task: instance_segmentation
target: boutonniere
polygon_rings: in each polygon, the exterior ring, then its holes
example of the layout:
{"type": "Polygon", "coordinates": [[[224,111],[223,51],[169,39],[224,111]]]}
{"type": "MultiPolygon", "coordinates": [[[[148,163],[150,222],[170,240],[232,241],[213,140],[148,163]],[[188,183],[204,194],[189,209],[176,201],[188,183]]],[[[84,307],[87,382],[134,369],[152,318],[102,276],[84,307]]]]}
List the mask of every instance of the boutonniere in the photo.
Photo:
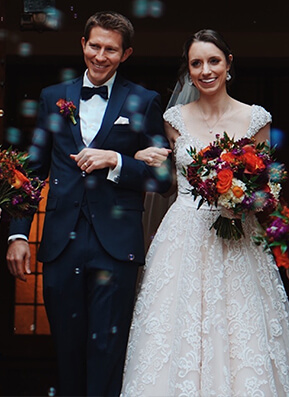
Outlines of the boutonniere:
{"type": "Polygon", "coordinates": [[[73,124],[76,125],[77,123],[74,115],[76,108],[72,101],[67,101],[63,99],[59,99],[56,104],[60,109],[60,113],[65,117],[69,117],[73,124]]]}

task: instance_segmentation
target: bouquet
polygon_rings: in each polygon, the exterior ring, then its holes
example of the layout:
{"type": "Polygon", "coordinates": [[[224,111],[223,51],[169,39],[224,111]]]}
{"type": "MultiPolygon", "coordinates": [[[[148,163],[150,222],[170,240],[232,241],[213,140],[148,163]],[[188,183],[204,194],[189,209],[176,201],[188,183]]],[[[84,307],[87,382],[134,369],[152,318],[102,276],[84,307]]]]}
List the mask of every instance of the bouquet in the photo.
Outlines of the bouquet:
{"type": "Polygon", "coordinates": [[[258,245],[263,244],[265,250],[270,250],[274,257],[276,263],[278,267],[284,267],[285,269],[289,269],[289,258],[288,254],[289,236],[289,208],[285,205],[279,203],[277,207],[274,212],[270,214],[270,216],[264,226],[262,232],[258,235],[253,237],[256,244],[258,245]]]}
{"type": "Polygon", "coordinates": [[[243,138],[236,141],[224,132],[223,138],[216,134],[216,140],[208,146],[199,152],[192,147],[187,151],[192,158],[192,163],[182,170],[192,188],[191,193],[195,198],[200,197],[198,208],[205,202],[212,206],[220,206],[225,209],[226,214],[221,213],[212,226],[216,230],[216,234],[222,238],[239,240],[244,234],[242,224],[246,214],[260,212],[264,210],[271,212],[275,209],[279,201],[279,196],[281,189],[281,184],[285,179],[287,175],[283,164],[276,163],[272,157],[274,150],[266,142],[256,144],[254,138],[243,138]]]}
{"type": "Polygon", "coordinates": [[[45,183],[38,178],[30,176],[30,172],[28,169],[28,156],[26,152],[21,152],[10,149],[6,149],[0,150],[0,208],[8,213],[9,217],[20,218],[27,217],[35,212],[41,199],[41,191],[45,183]]]}

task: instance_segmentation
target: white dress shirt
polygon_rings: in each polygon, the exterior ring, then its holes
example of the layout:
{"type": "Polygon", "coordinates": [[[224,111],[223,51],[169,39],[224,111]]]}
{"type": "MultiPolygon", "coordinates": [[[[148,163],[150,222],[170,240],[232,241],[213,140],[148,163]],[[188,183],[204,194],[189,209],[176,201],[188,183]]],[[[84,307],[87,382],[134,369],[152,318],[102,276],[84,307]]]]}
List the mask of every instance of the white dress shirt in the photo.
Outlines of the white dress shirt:
{"type": "MultiPolygon", "coordinates": [[[[111,93],[112,87],[114,83],[116,76],[116,72],[105,84],[108,88],[108,99],[106,100],[99,95],[94,95],[88,100],[80,100],[80,106],[79,110],[80,124],[81,129],[82,139],[86,146],[88,146],[97,134],[101,126],[102,122],[111,93]]],[[[122,164],[122,160],[121,155],[117,152],[117,164],[115,168],[109,170],[107,178],[108,179],[116,183],[118,182],[122,164]]],[[[89,79],[87,75],[88,70],[86,70],[84,74],[83,82],[83,86],[92,87],[96,87],[89,79]]]]}

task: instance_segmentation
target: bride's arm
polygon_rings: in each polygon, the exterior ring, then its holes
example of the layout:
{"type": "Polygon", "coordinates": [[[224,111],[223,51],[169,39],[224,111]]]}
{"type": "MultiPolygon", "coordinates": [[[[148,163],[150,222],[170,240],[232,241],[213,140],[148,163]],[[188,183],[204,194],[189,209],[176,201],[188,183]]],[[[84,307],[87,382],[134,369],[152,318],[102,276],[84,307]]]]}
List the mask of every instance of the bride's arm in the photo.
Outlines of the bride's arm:
{"type": "Polygon", "coordinates": [[[268,123],[265,127],[261,128],[255,136],[256,144],[268,141],[269,143],[270,141],[270,123],[268,123]]]}

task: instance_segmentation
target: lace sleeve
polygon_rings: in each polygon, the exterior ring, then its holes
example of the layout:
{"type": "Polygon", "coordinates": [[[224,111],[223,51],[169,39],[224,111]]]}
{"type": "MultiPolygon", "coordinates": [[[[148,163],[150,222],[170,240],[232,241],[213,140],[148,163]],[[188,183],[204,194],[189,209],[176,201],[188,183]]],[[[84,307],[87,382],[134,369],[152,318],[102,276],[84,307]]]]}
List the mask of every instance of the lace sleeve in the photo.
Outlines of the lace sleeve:
{"type": "Polygon", "coordinates": [[[180,111],[181,104],[179,104],[177,105],[172,107],[165,111],[164,115],[163,116],[164,120],[168,122],[172,127],[179,131],[180,130],[182,125],[182,121],[180,111]]]}
{"type": "Polygon", "coordinates": [[[254,136],[259,130],[267,125],[267,124],[272,122],[272,115],[261,106],[257,105],[253,105],[252,108],[251,120],[249,128],[247,132],[246,136],[250,138],[254,136]]]}

